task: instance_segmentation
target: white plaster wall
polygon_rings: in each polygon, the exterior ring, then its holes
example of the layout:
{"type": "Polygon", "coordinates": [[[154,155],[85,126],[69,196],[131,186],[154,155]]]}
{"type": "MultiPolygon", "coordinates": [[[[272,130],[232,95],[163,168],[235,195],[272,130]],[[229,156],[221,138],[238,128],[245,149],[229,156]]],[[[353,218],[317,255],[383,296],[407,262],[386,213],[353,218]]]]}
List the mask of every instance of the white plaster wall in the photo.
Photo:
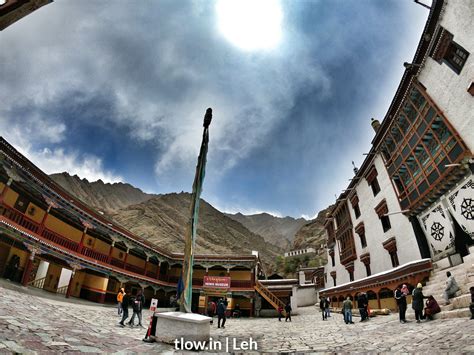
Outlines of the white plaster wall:
{"type": "Polygon", "coordinates": [[[46,277],[49,266],[49,263],[45,261],[41,260],[37,271],[35,280],[37,280],[46,277]]]}
{"type": "Polygon", "coordinates": [[[469,52],[470,54],[460,74],[457,74],[445,63],[440,64],[430,57],[427,57],[425,64],[420,73],[418,79],[426,88],[427,92],[445,115],[450,122],[460,135],[470,150],[474,151],[474,99],[466,90],[474,79],[474,33],[473,29],[474,9],[474,1],[470,0],[465,1],[459,0],[448,0],[445,6],[445,11],[442,16],[439,24],[454,35],[453,40],[469,52]]]}
{"type": "Polygon", "coordinates": [[[359,258],[362,253],[370,252],[370,265],[372,274],[388,270],[393,268],[388,251],[384,249],[382,243],[391,237],[395,237],[397,242],[397,252],[400,265],[416,260],[421,259],[421,257],[412,226],[407,217],[401,213],[388,216],[390,219],[391,229],[384,233],[380,220],[374,209],[382,200],[386,200],[389,213],[397,212],[401,210],[398,200],[383,162],[381,156],[377,154],[374,159],[374,164],[378,174],[377,179],[381,190],[374,198],[372,190],[365,178],[359,180],[355,188],[359,199],[359,207],[362,214],[356,219],[353,209],[348,200],[349,209],[354,228],[361,222],[364,222],[366,242],[367,240],[367,248],[362,248],[359,236],[353,231],[358,259],[354,263],[354,280],[366,277],[365,265],[361,262],[359,258]]]}
{"type": "Polygon", "coordinates": [[[316,303],[317,299],[317,295],[316,291],[314,287],[307,287],[303,288],[296,288],[296,292],[297,306],[300,307],[308,306],[313,305],[316,303]]]}
{"type": "Polygon", "coordinates": [[[71,277],[72,275],[72,271],[68,269],[63,268],[61,272],[60,278],[58,282],[58,288],[63,287],[68,285],[71,277]]]}

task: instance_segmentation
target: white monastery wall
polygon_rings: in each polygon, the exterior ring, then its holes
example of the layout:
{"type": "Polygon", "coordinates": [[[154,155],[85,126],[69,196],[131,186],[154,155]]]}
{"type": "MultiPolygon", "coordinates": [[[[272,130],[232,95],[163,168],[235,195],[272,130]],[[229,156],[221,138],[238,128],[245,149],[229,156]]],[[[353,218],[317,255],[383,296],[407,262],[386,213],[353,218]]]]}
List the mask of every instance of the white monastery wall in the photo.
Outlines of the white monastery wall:
{"type": "Polygon", "coordinates": [[[382,243],[391,237],[395,237],[397,242],[397,253],[400,265],[415,260],[421,259],[421,257],[412,226],[407,217],[400,213],[389,216],[391,227],[387,232],[383,231],[382,224],[374,208],[383,200],[386,200],[389,213],[401,211],[400,206],[388,174],[386,170],[381,156],[377,154],[374,160],[374,164],[378,174],[377,179],[381,190],[374,198],[372,190],[365,178],[361,179],[356,186],[356,190],[359,201],[359,206],[361,214],[356,220],[353,208],[348,201],[354,228],[361,222],[364,222],[366,240],[367,244],[367,248],[362,248],[359,236],[354,232],[354,237],[358,258],[354,263],[354,276],[355,280],[363,278],[367,276],[365,266],[359,259],[360,255],[369,252],[370,254],[370,265],[372,274],[388,270],[393,268],[388,251],[384,249],[382,243]]]}
{"type": "Polygon", "coordinates": [[[474,153],[474,131],[473,127],[474,113],[474,99],[466,90],[474,79],[474,35],[472,19],[474,18],[474,1],[449,0],[445,5],[445,10],[441,16],[440,25],[453,34],[453,41],[457,43],[470,53],[465,64],[459,75],[455,72],[444,62],[440,64],[431,57],[427,57],[425,64],[420,73],[418,79],[426,88],[427,92],[443,112],[447,118],[460,135],[470,150],[474,153]]]}

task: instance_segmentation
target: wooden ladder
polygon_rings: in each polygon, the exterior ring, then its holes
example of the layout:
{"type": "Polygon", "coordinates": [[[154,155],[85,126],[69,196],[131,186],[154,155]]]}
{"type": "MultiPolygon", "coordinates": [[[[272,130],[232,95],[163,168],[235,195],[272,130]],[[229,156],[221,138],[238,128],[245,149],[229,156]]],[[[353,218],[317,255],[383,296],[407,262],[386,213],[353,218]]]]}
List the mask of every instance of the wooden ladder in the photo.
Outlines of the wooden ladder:
{"type": "Polygon", "coordinates": [[[256,280],[255,289],[258,293],[272,305],[277,311],[280,306],[283,310],[283,313],[285,313],[284,308],[285,310],[285,304],[266,287],[260,282],[261,281],[256,280]]]}

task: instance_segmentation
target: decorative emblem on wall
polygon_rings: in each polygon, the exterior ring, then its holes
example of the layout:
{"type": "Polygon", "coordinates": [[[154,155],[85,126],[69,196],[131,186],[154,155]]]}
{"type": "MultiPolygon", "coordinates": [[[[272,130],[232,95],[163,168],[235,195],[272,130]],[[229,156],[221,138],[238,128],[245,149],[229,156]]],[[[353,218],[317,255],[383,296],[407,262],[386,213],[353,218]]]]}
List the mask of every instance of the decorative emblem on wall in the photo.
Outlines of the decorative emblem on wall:
{"type": "Polygon", "coordinates": [[[469,220],[473,220],[474,218],[474,200],[470,198],[464,198],[462,203],[461,204],[461,212],[462,216],[469,220]]]}
{"type": "Polygon", "coordinates": [[[434,222],[431,227],[431,235],[435,240],[440,241],[441,241],[444,235],[444,228],[440,223],[436,222],[434,222]]]}
{"type": "Polygon", "coordinates": [[[457,221],[464,232],[470,235],[470,236],[474,241],[474,179],[472,174],[462,186],[461,186],[448,197],[449,203],[449,208],[452,215],[457,221]]]}

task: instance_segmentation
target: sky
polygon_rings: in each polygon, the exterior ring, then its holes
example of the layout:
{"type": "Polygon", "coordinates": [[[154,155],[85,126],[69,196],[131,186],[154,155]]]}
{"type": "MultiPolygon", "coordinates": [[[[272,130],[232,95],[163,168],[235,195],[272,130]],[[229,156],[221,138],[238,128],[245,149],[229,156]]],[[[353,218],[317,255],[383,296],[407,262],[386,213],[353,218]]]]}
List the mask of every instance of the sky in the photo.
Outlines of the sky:
{"type": "Polygon", "coordinates": [[[207,107],[213,108],[207,168],[202,197],[221,211],[248,214],[266,212],[274,215],[311,218],[320,210],[333,203],[353,175],[351,160],[360,165],[374,135],[370,122],[371,116],[383,120],[403,74],[403,63],[412,61],[429,11],[411,0],[217,0],[89,1],[56,0],[0,32],[0,134],[46,173],[66,172],[92,181],[127,182],[149,193],[191,192],[202,133],[202,122],[207,107]]]}

